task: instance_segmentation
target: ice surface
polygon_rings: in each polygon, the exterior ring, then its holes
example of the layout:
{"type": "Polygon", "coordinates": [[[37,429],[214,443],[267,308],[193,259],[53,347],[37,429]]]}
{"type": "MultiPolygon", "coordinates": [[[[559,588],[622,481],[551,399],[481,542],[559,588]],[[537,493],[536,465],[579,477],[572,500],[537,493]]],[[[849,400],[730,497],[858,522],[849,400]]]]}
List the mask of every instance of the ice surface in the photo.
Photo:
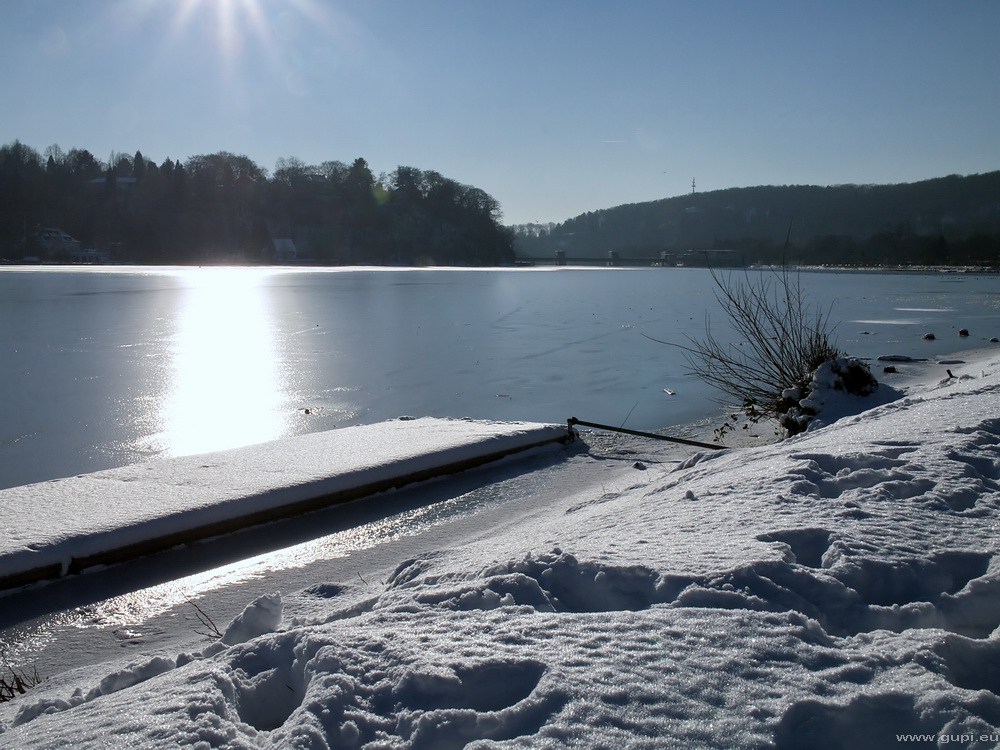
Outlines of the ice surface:
{"type": "Polygon", "coordinates": [[[255,748],[666,747],[775,748],[995,747],[1000,740],[1000,549],[1000,359],[987,358],[957,369],[953,377],[777,444],[696,455],[675,470],[621,461],[597,486],[565,493],[523,523],[495,529],[487,538],[400,559],[391,574],[362,588],[349,581],[318,581],[306,591],[284,595],[280,621],[273,606],[252,602],[242,620],[266,632],[234,645],[217,642],[182,653],[150,654],[57,675],[0,709],[0,745],[21,748],[137,746],[255,748]]]}

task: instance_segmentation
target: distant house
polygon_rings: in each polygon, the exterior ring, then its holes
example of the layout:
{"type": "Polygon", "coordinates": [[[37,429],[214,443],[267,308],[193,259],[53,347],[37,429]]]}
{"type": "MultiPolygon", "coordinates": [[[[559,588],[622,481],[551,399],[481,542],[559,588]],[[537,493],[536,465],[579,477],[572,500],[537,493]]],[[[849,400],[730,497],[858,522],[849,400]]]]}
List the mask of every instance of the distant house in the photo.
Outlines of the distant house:
{"type": "Polygon", "coordinates": [[[274,254],[274,262],[279,264],[292,263],[298,261],[298,251],[293,240],[289,238],[273,238],[272,242],[274,254]]]}
{"type": "Polygon", "coordinates": [[[743,254],[739,251],[728,249],[696,249],[680,251],[665,251],[661,252],[659,265],[666,266],[684,266],[718,268],[736,268],[745,266],[743,254]]]}
{"type": "Polygon", "coordinates": [[[48,227],[38,229],[28,236],[27,241],[26,253],[46,259],[63,260],[71,259],[74,253],[80,252],[81,242],[57,228],[48,227]]]}
{"type": "Polygon", "coordinates": [[[110,254],[93,248],[79,248],[71,253],[71,261],[75,264],[102,265],[110,262],[110,254]]]}

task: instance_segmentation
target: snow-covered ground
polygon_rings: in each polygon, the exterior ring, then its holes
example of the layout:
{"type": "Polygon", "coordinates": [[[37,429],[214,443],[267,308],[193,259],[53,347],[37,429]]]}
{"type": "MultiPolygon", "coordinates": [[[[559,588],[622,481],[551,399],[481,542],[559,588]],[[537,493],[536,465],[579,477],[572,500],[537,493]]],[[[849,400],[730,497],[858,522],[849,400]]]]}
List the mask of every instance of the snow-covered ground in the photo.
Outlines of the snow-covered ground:
{"type": "Polygon", "coordinates": [[[651,458],[597,451],[573,459],[597,481],[550,489],[505,521],[500,510],[478,534],[398,559],[381,578],[318,580],[299,590],[273,591],[251,601],[214,642],[194,640],[56,674],[0,709],[0,746],[15,748],[96,747],[352,748],[569,747],[799,748],[996,747],[1000,740],[1000,564],[997,534],[1000,503],[1000,359],[994,351],[949,366],[955,378],[934,369],[931,383],[909,387],[899,398],[777,444],[693,454],[677,467],[651,458]]]}

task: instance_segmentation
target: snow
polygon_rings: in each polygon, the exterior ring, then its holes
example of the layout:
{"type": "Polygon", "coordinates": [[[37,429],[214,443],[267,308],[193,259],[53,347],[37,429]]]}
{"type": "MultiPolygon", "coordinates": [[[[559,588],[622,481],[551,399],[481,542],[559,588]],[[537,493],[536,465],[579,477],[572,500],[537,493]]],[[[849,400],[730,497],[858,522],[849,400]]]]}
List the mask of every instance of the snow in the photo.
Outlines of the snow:
{"type": "MultiPolygon", "coordinates": [[[[890,400],[899,394],[894,389],[877,383],[871,374],[868,365],[854,358],[843,357],[827,361],[814,370],[804,389],[798,386],[784,390],[781,395],[784,402],[791,405],[779,418],[780,424],[793,434],[828,423],[858,410],[858,397],[866,397],[879,390],[879,401],[890,400]],[[816,419],[817,414],[822,414],[822,421],[816,419]]],[[[865,402],[870,406],[876,405],[869,399],[865,402]]]]}
{"type": "Polygon", "coordinates": [[[996,747],[1000,740],[1000,397],[1000,359],[994,350],[950,369],[956,376],[884,391],[835,421],[825,409],[808,431],[780,443],[693,454],[675,468],[653,460],[611,460],[597,449],[582,459],[601,468],[600,481],[551,493],[530,515],[485,530],[480,536],[398,559],[394,568],[374,581],[320,580],[299,591],[275,591],[249,602],[218,639],[171,652],[148,651],[54,675],[0,709],[0,746],[15,748],[91,747],[320,748],[601,747],[776,748],[996,747]]]}
{"type": "Polygon", "coordinates": [[[220,639],[221,643],[228,645],[233,645],[245,642],[258,636],[275,631],[279,626],[282,619],[283,605],[280,594],[276,593],[259,597],[249,604],[240,615],[233,619],[220,639]]]}
{"type": "Polygon", "coordinates": [[[0,490],[0,589],[53,577],[239,528],[250,520],[258,522],[373,493],[564,438],[566,427],[528,423],[402,418],[386,422],[306,435],[231,450],[139,464],[69,478],[0,490]]]}

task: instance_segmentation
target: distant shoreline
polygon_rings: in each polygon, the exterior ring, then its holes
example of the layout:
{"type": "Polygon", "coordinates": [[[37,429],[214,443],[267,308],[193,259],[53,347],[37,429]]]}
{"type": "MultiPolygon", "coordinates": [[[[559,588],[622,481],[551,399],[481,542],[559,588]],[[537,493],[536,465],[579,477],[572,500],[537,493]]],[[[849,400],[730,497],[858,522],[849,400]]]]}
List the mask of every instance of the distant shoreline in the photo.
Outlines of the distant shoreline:
{"type": "Polygon", "coordinates": [[[495,266],[465,265],[418,266],[377,264],[334,265],[305,263],[289,264],[260,264],[256,263],[228,264],[199,263],[195,264],[87,263],[40,262],[28,259],[14,260],[0,259],[0,270],[7,268],[37,270],[50,268],[100,270],[179,268],[244,268],[304,271],[336,269],[341,270],[361,269],[416,270],[550,270],[554,268],[577,269],[626,269],[709,270],[732,271],[744,270],[763,271],[779,271],[783,269],[803,272],[953,274],[1000,275],[1000,266],[962,265],[912,265],[856,266],[804,264],[775,265],[755,264],[743,266],[677,266],[663,265],[654,259],[636,265],[621,260],[615,265],[608,265],[607,259],[595,258],[589,263],[576,258],[572,263],[559,264],[558,259],[543,259],[535,258],[530,261],[495,266]]]}

